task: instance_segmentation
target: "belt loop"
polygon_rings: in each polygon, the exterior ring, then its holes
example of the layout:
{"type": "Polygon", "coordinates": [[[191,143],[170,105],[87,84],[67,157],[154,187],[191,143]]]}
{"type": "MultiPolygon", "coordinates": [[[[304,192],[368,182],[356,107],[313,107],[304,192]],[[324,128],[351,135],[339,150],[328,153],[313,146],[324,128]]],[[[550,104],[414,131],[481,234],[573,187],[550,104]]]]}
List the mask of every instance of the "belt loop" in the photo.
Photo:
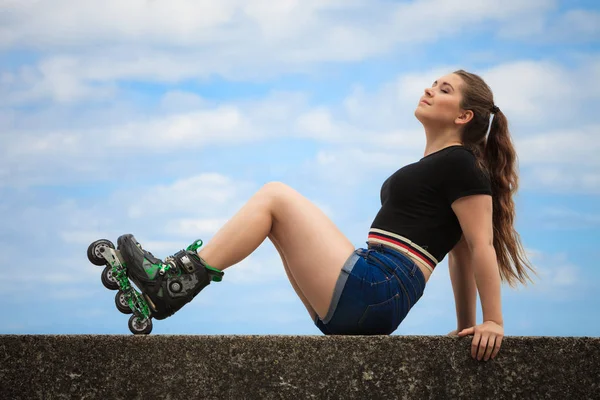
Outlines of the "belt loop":
{"type": "Polygon", "coordinates": [[[364,259],[368,259],[370,255],[373,251],[373,249],[369,247],[366,247],[368,248],[362,250],[359,255],[364,259]]]}
{"type": "Polygon", "coordinates": [[[413,265],[411,269],[411,273],[410,271],[412,277],[414,277],[418,268],[418,267],[415,261],[411,260],[409,261],[411,261],[413,265]]]}

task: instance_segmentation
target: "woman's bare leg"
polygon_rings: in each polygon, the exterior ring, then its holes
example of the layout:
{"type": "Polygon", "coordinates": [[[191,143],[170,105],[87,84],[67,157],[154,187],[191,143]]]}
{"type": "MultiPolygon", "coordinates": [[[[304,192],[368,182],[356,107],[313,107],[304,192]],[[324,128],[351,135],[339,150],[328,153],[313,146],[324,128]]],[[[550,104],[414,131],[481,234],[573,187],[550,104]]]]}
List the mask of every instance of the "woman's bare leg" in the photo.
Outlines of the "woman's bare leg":
{"type": "Polygon", "coordinates": [[[274,235],[270,234],[269,238],[274,245],[281,257],[285,270],[287,276],[293,288],[307,310],[312,320],[314,321],[316,315],[315,311],[308,300],[298,286],[297,282],[292,274],[290,269],[286,258],[281,247],[278,243],[274,235]]]}
{"type": "Polygon", "coordinates": [[[274,182],[265,185],[234,215],[200,251],[199,255],[212,267],[222,270],[240,262],[250,254],[268,237],[273,237],[291,276],[295,281],[290,280],[303,302],[307,301],[312,309],[322,318],[326,315],[340,271],[344,263],[354,250],[354,246],[319,208],[290,187],[281,183],[274,182]]]}

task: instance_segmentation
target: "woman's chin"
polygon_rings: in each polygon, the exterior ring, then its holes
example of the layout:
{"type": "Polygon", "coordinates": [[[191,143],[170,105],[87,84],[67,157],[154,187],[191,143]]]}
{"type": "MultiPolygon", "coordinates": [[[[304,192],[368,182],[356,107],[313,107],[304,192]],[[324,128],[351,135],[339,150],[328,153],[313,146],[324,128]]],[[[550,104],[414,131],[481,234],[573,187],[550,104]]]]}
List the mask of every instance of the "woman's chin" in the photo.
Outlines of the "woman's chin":
{"type": "Polygon", "coordinates": [[[423,122],[426,118],[425,114],[422,109],[421,107],[417,107],[414,112],[414,116],[421,122],[423,122]]]}
{"type": "Polygon", "coordinates": [[[421,109],[417,108],[414,113],[414,115],[419,122],[425,127],[432,126],[438,126],[444,122],[442,121],[441,121],[437,115],[431,113],[425,112],[421,109]]]}

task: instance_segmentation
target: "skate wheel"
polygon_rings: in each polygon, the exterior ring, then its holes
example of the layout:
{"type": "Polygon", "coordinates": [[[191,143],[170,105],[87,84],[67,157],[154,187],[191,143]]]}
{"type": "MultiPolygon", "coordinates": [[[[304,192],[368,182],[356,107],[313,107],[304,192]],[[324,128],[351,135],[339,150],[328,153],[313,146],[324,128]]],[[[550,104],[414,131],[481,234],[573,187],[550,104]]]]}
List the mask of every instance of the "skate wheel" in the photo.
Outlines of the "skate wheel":
{"type": "Polygon", "coordinates": [[[117,280],[116,279],[113,275],[111,266],[106,266],[101,275],[101,280],[103,284],[107,289],[112,290],[117,290],[119,289],[119,285],[117,280]]]}
{"type": "Polygon", "coordinates": [[[114,244],[110,241],[106,239],[102,239],[95,241],[89,245],[87,252],[88,260],[93,264],[98,266],[102,266],[106,264],[106,260],[102,256],[102,252],[106,249],[104,248],[108,247],[112,249],[116,249],[115,248],[114,244]]]}
{"type": "Polygon", "coordinates": [[[128,314],[132,314],[133,311],[131,309],[123,291],[119,290],[116,294],[115,299],[115,303],[117,308],[121,313],[128,314]]]}
{"type": "Polygon", "coordinates": [[[136,316],[137,315],[132,315],[129,320],[128,324],[130,331],[134,334],[147,334],[151,333],[152,329],[152,321],[149,317],[143,320],[136,316]]]}

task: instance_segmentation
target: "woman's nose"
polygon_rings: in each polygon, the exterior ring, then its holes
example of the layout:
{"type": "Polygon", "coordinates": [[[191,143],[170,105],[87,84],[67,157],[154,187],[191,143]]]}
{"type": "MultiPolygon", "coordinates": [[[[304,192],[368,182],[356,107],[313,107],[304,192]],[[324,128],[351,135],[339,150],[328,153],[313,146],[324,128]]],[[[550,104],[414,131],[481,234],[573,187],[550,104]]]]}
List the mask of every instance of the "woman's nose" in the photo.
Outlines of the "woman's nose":
{"type": "Polygon", "coordinates": [[[426,95],[431,97],[433,94],[433,90],[432,92],[431,88],[425,88],[424,92],[426,95]]]}

